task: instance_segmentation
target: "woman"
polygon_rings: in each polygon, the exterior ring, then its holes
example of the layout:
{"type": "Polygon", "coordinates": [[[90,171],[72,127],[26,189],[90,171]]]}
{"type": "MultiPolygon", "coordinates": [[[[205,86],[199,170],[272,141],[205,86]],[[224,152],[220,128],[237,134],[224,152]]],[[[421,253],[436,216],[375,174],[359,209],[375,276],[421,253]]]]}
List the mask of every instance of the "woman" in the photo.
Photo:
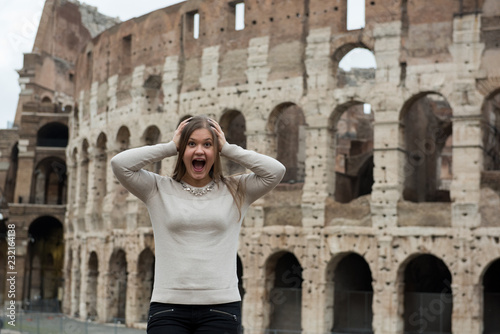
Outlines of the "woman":
{"type": "Polygon", "coordinates": [[[244,215],[251,203],[271,190],[281,181],[286,168],[273,158],[227,143],[223,131],[217,122],[204,116],[197,116],[181,122],[169,143],[132,149],[120,153],[111,160],[112,170],[122,185],[146,204],[149,212],[154,232],[156,260],[154,289],[152,293],[147,332],[151,334],[164,333],[184,334],[191,333],[238,333],[241,326],[241,311],[236,266],[239,232],[244,215]],[[172,177],[158,175],[141,168],[145,166],[177,154],[178,158],[172,177]],[[251,170],[253,173],[226,178],[221,174],[220,154],[251,170]]]}

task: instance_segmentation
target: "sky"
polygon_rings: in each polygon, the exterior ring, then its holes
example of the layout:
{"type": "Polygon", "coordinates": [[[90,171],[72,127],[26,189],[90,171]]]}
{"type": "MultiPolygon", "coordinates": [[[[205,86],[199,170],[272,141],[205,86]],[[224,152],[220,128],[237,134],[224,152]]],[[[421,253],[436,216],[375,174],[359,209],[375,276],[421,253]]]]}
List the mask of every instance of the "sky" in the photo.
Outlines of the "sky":
{"type": "MultiPolygon", "coordinates": [[[[0,129],[6,128],[13,123],[20,91],[17,71],[23,67],[23,53],[28,53],[32,51],[33,45],[45,0],[0,0],[0,102],[0,129]]],[[[145,0],[141,1],[133,0],[83,0],[79,1],[97,7],[99,12],[112,17],[116,17],[124,21],[186,0],[145,0]]],[[[354,9],[349,12],[351,25],[350,29],[355,29],[364,25],[364,19],[360,19],[360,13],[364,14],[364,0],[348,0],[354,9]],[[352,14],[357,12],[357,16],[352,14]]],[[[354,59],[364,59],[366,52],[353,50],[354,59]]],[[[363,60],[369,68],[374,60],[367,61],[363,60]]],[[[348,67],[352,65],[352,60],[344,63],[348,67]]]]}

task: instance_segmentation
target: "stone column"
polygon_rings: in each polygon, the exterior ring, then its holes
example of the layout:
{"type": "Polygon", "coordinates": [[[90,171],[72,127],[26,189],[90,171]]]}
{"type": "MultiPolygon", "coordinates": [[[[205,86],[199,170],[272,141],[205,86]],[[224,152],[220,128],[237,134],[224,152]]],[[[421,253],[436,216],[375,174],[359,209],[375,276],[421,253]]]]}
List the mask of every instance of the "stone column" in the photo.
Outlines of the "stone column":
{"type": "Polygon", "coordinates": [[[452,227],[477,227],[481,221],[479,210],[480,176],[483,164],[481,124],[481,115],[480,106],[483,100],[483,96],[477,92],[475,79],[478,74],[485,45],[481,41],[481,33],[480,20],[476,14],[454,16],[453,23],[453,43],[449,48],[453,58],[453,63],[457,65],[455,69],[450,100],[453,101],[453,179],[450,189],[450,195],[452,199],[452,227]]]}
{"type": "MultiPolygon", "coordinates": [[[[264,332],[266,315],[264,309],[266,295],[265,286],[265,268],[260,268],[259,261],[260,254],[259,253],[259,235],[248,236],[251,241],[250,245],[245,246],[247,265],[244,272],[244,286],[246,293],[243,300],[242,308],[244,313],[242,316],[243,323],[242,324],[248,333],[255,334],[259,334],[264,332]]],[[[245,235],[252,235],[253,228],[249,228],[245,235]]]]}
{"type": "Polygon", "coordinates": [[[34,151],[27,151],[30,144],[28,139],[20,139],[18,143],[19,154],[18,155],[18,165],[16,183],[14,199],[14,203],[29,203],[30,201],[31,184],[34,166],[33,165],[34,161],[35,153],[34,151]]]}
{"type": "Polygon", "coordinates": [[[97,205],[99,205],[95,202],[100,200],[96,195],[96,191],[97,183],[95,178],[96,156],[96,150],[94,146],[90,146],[88,151],[88,155],[89,159],[88,164],[87,198],[84,215],[86,231],[96,231],[97,226],[99,226],[96,220],[98,219],[97,214],[97,205]]]}
{"type": "Polygon", "coordinates": [[[372,306],[373,316],[372,327],[375,334],[402,334],[404,325],[402,317],[404,310],[403,304],[404,282],[398,281],[397,268],[393,263],[392,248],[392,236],[379,237],[378,247],[378,258],[377,263],[378,271],[376,280],[373,285],[373,299],[372,306]]]}
{"type": "Polygon", "coordinates": [[[306,246],[307,256],[302,275],[303,279],[302,286],[302,301],[301,320],[302,330],[306,333],[324,333],[329,332],[331,328],[326,328],[326,312],[328,311],[326,305],[326,297],[324,286],[326,268],[319,263],[321,258],[322,248],[322,237],[310,234],[306,238],[306,246]]]}
{"type": "Polygon", "coordinates": [[[302,196],[302,223],[304,227],[324,226],[325,222],[325,201],[328,196],[334,192],[334,161],[333,154],[329,152],[331,136],[327,128],[324,124],[324,120],[322,121],[318,118],[309,121],[313,124],[307,128],[306,149],[306,176],[302,196]],[[323,122],[321,127],[319,122],[323,122]]]}
{"type": "Polygon", "coordinates": [[[126,296],[127,294],[126,311],[126,322],[127,326],[133,325],[135,323],[139,322],[140,310],[137,309],[138,305],[137,304],[137,300],[138,286],[140,282],[138,280],[138,272],[130,272],[127,277],[127,291],[126,296]]]}
{"type": "MultiPolygon", "coordinates": [[[[109,230],[113,228],[112,224],[111,215],[113,208],[113,201],[118,188],[120,186],[119,182],[116,178],[108,164],[106,180],[107,184],[106,188],[108,190],[103,199],[102,212],[102,218],[103,226],[102,226],[104,230],[109,230]]],[[[108,149],[107,155],[107,159],[108,163],[114,156],[120,152],[119,150],[115,149],[108,149]]]]}
{"type": "Polygon", "coordinates": [[[81,245],[81,250],[80,248],[81,253],[80,257],[82,260],[80,264],[80,274],[81,272],[80,281],[80,290],[79,305],[79,309],[80,319],[85,320],[87,319],[87,303],[88,271],[88,260],[89,256],[87,253],[87,240],[82,238],[81,245]]]}
{"type": "Polygon", "coordinates": [[[73,257],[71,269],[71,277],[72,277],[70,290],[71,296],[70,315],[75,316],[79,314],[80,289],[81,275],[81,262],[80,264],[81,259],[81,255],[79,251],[79,247],[77,245],[73,245],[73,257]]]}

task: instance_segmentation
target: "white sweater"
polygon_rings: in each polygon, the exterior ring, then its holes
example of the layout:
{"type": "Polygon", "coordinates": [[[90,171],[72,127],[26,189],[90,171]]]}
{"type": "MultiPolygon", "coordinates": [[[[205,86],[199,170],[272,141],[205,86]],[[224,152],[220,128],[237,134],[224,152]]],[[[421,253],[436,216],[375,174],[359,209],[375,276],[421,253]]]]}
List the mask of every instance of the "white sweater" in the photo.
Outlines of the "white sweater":
{"type": "Polygon", "coordinates": [[[152,223],[155,241],[155,279],[151,302],[186,304],[215,304],[232,302],[240,300],[236,267],[238,243],[240,228],[244,215],[251,203],[271,190],[281,181],[286,168],[273,158],[226,143],[221,150],[222,155],[250,169],[253,173],[236,176],[246,183],[245,199],[242,206],[240,220],[238,209],[227,187],[221,182],[211,191],[202,196],[195,196],[184,189],[180,183],[167,176],[163,176],[141,169],[147,165],[177,154],[176,144],[172,141],[168,143],[131,149],[120,153],[111,159],[112,170],[122,185],[146,204],[152,223]]]}

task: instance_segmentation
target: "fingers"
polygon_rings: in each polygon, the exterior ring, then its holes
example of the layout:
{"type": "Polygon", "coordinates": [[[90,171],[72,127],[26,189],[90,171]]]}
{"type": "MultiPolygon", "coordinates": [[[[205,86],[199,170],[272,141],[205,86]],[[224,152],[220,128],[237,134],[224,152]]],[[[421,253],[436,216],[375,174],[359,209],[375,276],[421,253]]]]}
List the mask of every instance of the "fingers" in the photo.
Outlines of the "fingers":
{"type": "Polygon", "coordinates": [[[212,119],[210,119],[208,120],[215,132],[218,138],[219,144],[219,153],[226,142],[226,141],[224,133],[221,128],[219,124],[214,120],[212,119]]]}

